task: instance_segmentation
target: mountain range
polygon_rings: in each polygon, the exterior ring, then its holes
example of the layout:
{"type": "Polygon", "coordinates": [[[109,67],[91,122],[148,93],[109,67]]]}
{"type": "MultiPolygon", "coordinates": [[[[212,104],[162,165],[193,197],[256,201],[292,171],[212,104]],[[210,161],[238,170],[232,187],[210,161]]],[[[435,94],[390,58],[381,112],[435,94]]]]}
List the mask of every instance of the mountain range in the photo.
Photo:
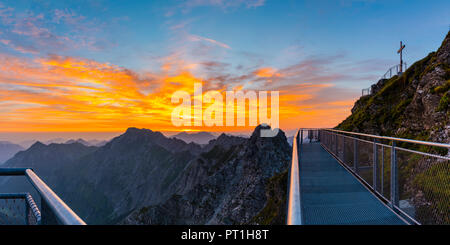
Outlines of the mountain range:
{"type": "Polygon", "coordinates": [[[258,126],[249,139],[237,137],[222,135],[214,142],[211,150],[205,151],[189,162],[178,176],[169,186],[171,195],[169,199],[156,205],[149,205],[136,210],[124,220],[122,224],[284,224],[285,210],[285,201],[287,177],[287,167],[290,161],[291,149],[282,130],[276,137],[265,138],[260,136],[260,130],[265,127],[258,126]]]}
{"type": "Polygon", "coordinates": [[[82,144],[86,146],[99,146],[99,147],[104,145],[109,141],[103,140],[99,140],[93,139],[95,140],[89,140],[87,141],[83,139],[79,138],[80,139],[71,139],[65,142],[65,144],[78,143],[82,144]]]}
{"type": "MultiPolygon", "coordinates": [[[[250,218],[265,216],[258,213],[266,206],[264,200],[272,198],[267,189],[271,178],[285,171],[290,158],[290,149],[283,132],[271,140],[260,138],[256,133],[249,139],[222,134],[203,147],[195,143],[188,143],[175,138],[167,138],[163,134],[146,129],[129,128],[125,133],[113,139],[101,147],[87,146],[77,142],[69,144],[45,144],[37,142],[25,151],[20,152],[5,163],[5,167],[31,167],[67,204],[89,224],[104,224],[131,223],[137,212],[147,207],[157,207],[171,203],[180,195],[188,195],[192,202],[199,203],[206,198],[205,187],[218,189],[217,194],[209,193],[208,200],[216,204],[220,202],[224,204],[235,199],[247,214],[246,222],[258,222],[250,218]]],[[[204,215],[192,221],[197,224],[212,223],[222,224],[240,222],[234,212],[236,206],[212,206],[204,215]],[[212,212],[221,216],[205,217],[212,212]]],[[[30,191],[24,179],[9,177],[0,184],[0,191],[30,191]]],[[[283,213],[284,206],[272,213],[283,213]]],[[[277,222],[281,222],[283,215],[278,215],[277,222]]],[[[269,220],[275,222],[275,219],[258,218],[265,221],[269,220]]],[[[258,127],[254,132],[260,132],[258,127]]],[[[286,190],[282,188],[281,193],[286,190]]]]}
{"type": "Polygon", "coordinates": [[[193,142],[201,145],[208,144],[209,141],[212,140],[216,138],[216,136],[208,132],[199,132],[191,133],[185,132],[181,132],[171,137],[175,138],[180,139],[186,142],[186,143],[190,143],[193,142]]]}

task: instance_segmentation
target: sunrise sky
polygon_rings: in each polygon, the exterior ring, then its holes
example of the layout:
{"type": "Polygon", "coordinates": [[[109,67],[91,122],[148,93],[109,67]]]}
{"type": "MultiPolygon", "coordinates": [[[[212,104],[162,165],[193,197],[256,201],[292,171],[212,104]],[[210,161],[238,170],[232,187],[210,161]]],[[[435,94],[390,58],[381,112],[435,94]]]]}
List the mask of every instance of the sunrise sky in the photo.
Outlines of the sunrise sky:
{"type": "Polygon", "coordinates": [[[360,96],[362,88],[370,87],[389,67],[398,63],[397,50],[401,39],[406,45],[404,59],[409,65],[438,48],[450,26],[450,1],[374,1],[366,0],[309,1],[255,0],[123,1],[15,1],[0,1],[0,136],[26,132],[53,135],[57,132],[122,132],[131,126],[161,131],[199,130],[212,131],[245,131],[249,128],[205,127],[176,128],[172,125],[170,114],[175,105],[170,100],[172,93],[178,90],[193,92],[193,82],[203,82],[203,90],[280,90],[280,127],[288,131],[300,127],[333,127],[348,116],[355,100],[360,96]]]}

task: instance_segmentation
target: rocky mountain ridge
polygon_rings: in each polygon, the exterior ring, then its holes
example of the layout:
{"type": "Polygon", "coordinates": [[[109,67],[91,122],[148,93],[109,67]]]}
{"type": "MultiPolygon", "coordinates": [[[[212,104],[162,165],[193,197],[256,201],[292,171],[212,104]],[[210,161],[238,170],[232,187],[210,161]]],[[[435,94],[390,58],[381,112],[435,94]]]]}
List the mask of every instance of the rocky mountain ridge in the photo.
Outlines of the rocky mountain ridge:
{"type": "Polygon", "coordinates": [[[195,159],[189,162],[182,174],[174,181],[170,188],[174,188],[173,194],[168,200],[157,205],[146,206],[133,212],[121,223],[126,224],[253,224],[261,223],[266,224],[283,224],[285,213],[285,196],[287,177],[287,169],[290,159],[291,149],[282,130],[276,137],[270,138],[259,137],[260,131],[264,126],[258,126],[249,139],[239,140],[230,136],[221,135],[217,140],[219,142],[223,140],[232,141],[238,143],[227,148],[218,143],[209,151],[203,153],[195,159]],[[272,188],[277,188],[277,192],[271,192],[272,188]],[[277,193],[282,197],[276,197],[277,193]],[[279,179],[284,179],[280,183],[279,179]]]}
{"type": "MultiPolygon", "coordinates": [[[[176,196],[190,193],[219,169],[228,164],[227,159],[234,158],[234,164],[248,166],[247,161],[242,162],[234,155],[238,150],[241,144],[250,140],[223,134],[203,147],[194,143],[186,143],[179,139],[167,138],[163,134],[146,129],[129,128],[125,133],[113,139],[101,147],[88,147],[77,142],[70,144],[53,144],[47,145],[37,142],[27,150],[19,153],[7,162],[7,167],[32,167],[37,173],[67,204],[89,224],[114,224],[121,221],[131,213],[144,207],[158,205],[176,196]]],[[[264,167],[255,171],[263,177],[256,178],[261,201],[252,212],[256,212],[264,203],[265,191],[260,182],[264,182],[274,174],[280,172],[286,166],[285,159],[290,157],[287,143],[278,137],[277,143],[273,142],[270,147],[258,140],[253,139],[247,149],[253,145],[258,148],[266,146],[267,150],[275,153],[265,153],[271,159],[277,159],[269,154],[279,154],[284,151],[282,164],[277,161],[277,170],[270,171],[264,167]]],[[[28,187],[18,180],[11,178],[1,186],[28,192],[28,187]]],[[[233,184],[227,179],[232,174],[223,172],[225,181],[221,181],[221,186],[216,186],[218,192],[233,184]]],[[[256,161],[247,156],[248,161],[256,161]]],[[[210,195],[210,200],[215,199],[210,195]]]]}

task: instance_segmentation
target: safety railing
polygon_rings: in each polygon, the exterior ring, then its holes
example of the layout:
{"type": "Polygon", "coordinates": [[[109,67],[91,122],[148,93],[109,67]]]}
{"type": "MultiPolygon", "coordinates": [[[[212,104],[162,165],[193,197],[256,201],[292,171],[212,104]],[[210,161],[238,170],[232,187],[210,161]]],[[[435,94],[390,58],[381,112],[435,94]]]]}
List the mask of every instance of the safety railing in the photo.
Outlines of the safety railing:
{"type": "Polygon", "coordinates": [[[9,224],[33,224],[54,225],[58,224],[65,225],[85,225],[86,223],[71,210],[30,168],[0,168],[0,176],[26,176],[28,180],[32,185],[39,195],[41,200],[41,206],[39,210],[32,197],[29,193],[16,193],[0,194],[0,220],[5,220],[9,224]],[[25,205],[19,204],[22,199],[25,203],[25,205]]]}
{"type": "Polygon", "coordinates": [[[316,129],[301,128],[297,131],[294,137],[292,147],[293,147],[292,158],[289,174],[288,194],[287,223],[289,225],[303,225],[303,219],[301,205],[301,197],[300,174],[299,169],[301,149],[302,144],[305,139],[310,142],[319,141],[320,139],[320,135],[316,129]]]}
{"type": "Polygon", "coordinates": [[[287,201],[288,206],[287,211],[287,225],[302,225],[302,217],[300,196],[299,161],[299,139],[303,139],[302,135],[300,136],[298,131],[295,135],[293,141],[292,147],[293,147],[292,155],[292,159],[289,173],[288,196],[288,203],[287,201]]]}
{"type": "Polygon", "coordinates": [[[444,156],[436,153],[423,152],[425,151],[446,152],[450,149],[450,144],[439,143],[357,133],[330,129],[321,129],[319,132],[321,144],[378,197],[392,208],[396,212],[411,223],[420,224],[450,224],[450,169],[448,153],[444,156]]]}
{"type": "MultiPolygon", "coordinates": [[[[402,65],[402,69],[400,69],[401,65],[399,64],[389,68],[385,73],[379,80],[382,79],[389,79],[396,75],[400,75],[400,70],[405,71],[407,70],[407,66],[406,62],[403,62],[402,65]]],[[[369,88],[366,88],[362,89],[362,96],[370,95],[372,94],[372,90],[370,86],[369,88]]]]}
{"type": "Polygon", "coordinates": [[[32,197],[29,193],[13,193],[9,194],[0,194],[0,225],[41,225],[41,214],[37,206],[32,197]]]}
{"type": "Polygon", "coordinates": [[[406,71],[407,70],[407,66],[406,62],[402,62],[402,69],[400,69],[400,64],[394,66],[388,69],[384,75],[383,75],[382,79],[389,79],[394,76],[399,74],[400,72],[400,70],[406,71]]]}
{"type": "Polygon", "coordinates": [[[362,96],[370,95],[371,93],[371,87],[363,89],[362,90],[362,96]]]}

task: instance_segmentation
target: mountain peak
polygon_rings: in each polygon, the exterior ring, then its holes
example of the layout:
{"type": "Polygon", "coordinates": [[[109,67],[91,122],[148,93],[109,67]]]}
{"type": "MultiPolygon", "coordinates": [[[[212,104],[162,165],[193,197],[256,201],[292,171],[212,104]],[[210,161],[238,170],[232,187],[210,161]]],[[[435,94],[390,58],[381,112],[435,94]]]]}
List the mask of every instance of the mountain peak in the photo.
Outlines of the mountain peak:
{"type": "Polygon", "coordinates": [[[141,129],[134,127],[130,127],[126,130],[125,134],[129,133],[127,134],[142,133],[148,133],[153,132],[152,130],[143,128],[141,129]]]}
{"type": "Polygon", "coordinates": [[[30,145],[30,149],[36,149],[47,146],[48,145],[46,145],[39,141],[36,141],[31,147],[30,145]]]}
{"type": "Polygon", "coordinates": [[[189,132],[183,131],[171,137],[174,138],[180,139],[187,143],[189,143],[193,142],[199,144],[208,144],[208,142],[216,138],[216,136],[208,132],[203,131],[199,132],[189,132]]]}
{"type": "MultiPolygon", "coordinates": [[[[261,124],[256,127],[251,136],[250,139],[261,138],[261,130],[272,130],[270,125],[265,124],[261,124]]],[[[284,132],[280,129],[278,129],[278,132],[276,136],[273,137],[285,137],[284,132]]],[[[264,137],[267,138],[273,138],[271,137],[264,137]]]]}
{"type": "Polygon", "coordinates": [[[343,130],[404,138],[424,140],[439,142],[450,142],[448,131],[448,121],[450,90],[450,31],[436,52],[432,52],[422,59],[416,62],[403,72],[388,79],[382,79],[376,84],[372,86],[372,93],[357,100],[352,110],[352,114],[339,124],[336,128],[343,130]]]}

